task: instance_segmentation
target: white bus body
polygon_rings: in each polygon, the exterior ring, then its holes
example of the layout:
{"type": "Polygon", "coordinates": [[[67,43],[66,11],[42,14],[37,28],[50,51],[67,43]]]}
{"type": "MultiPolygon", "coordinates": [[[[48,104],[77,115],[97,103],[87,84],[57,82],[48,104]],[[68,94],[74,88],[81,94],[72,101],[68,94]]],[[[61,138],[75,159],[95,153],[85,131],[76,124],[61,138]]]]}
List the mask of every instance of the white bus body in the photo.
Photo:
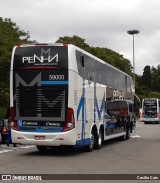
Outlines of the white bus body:
{"type": "Polygon", "coordinates": [[[101,145],[101,141],[117,137],[125,137],[127,132],[126,133],[125,127],[119,127],[111,130],[106,128],[106,121],[111,121],[111,119],[104,119],[106,108],[106,102],[112,100],[123,100],[128,99],[133,100],[134,92],[134,88],[132,80],[130,76],[108,64],[96,57],[77,47],[72,45],[54,44],[37,44],[35,45],[23,45],[14,47],[11,60],[10,83],[10,119],[12,127],[11,133],[12,135],[12,141],[15,143],[36,145],[39,149],[51,146],[72,145],[78,147],[87,147],[91,150],[93,146],[100,147],[101,145]]]}
{"type": "Polygon", "coordinates": [[[160,123],[160,99],[156,98],[146,98],[142,100],[142,109],[140,117],[140,121],[141,121],[145,123],[155,122],[156,123],[160,123]]]}

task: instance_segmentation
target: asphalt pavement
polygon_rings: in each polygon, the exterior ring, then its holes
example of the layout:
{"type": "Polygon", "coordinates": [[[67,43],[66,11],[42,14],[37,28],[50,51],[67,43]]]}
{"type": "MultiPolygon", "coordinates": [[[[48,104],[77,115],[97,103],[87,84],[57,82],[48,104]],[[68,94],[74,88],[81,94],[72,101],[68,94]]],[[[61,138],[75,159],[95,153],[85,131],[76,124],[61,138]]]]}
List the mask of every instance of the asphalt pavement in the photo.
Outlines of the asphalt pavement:
{"type": "MultiPolygon", "coordinates": [[[[11,145],[7,148],[6,144],[2,144],[0,148],[0,170],[1,174],[49,174],[53,175],[58,174],[77,174],[75,175],[84,174],[90,174],[94,175],[101,174],[154,174],[160,174],[160,124],[145,124],[141,122],[137,122],[137,126],[136,131],[132,134],[130,139],[125,141],[121,141],[117,139],[113,140],[106,141],[100,150],[95,150],[92,152],[85,152],[79,149],[73,148],[65,148],[51,149],[44,153],[40,153],[35,146],[23,145],[19,145],[15,148],[11,145]]],[[[115,180],[93,180],[89,182],[115,182],[115,180]]],[[[118,180],[117,182],[147,182],[142,180],[133,181],[125,180],[118,180]]],[[[156,182],[160,181],[160,176],[158,180],[153,180],[146,181],[149,182],[156,182]]],[[[73,182],[70,180],[59,180],[59,182],[73,182]]],[[[76,180],[76,182],[85,182],[80,180],[76,180]]],[[[94,178],[90,175],[89,175],[92,180],[94,178]]],[[[52,181],[45,181],[43,182],[54,182],[52,181]]]]}

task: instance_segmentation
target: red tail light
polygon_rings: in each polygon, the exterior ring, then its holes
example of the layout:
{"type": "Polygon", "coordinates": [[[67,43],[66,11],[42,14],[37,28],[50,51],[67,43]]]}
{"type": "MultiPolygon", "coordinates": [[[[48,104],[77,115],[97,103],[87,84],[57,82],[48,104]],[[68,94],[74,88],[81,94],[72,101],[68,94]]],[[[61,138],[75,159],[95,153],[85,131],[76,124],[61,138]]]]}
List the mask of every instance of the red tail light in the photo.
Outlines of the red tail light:
{"type": "Polygon", "coordinates": [[[142,118],[144,118],[144,112],[142,112],[142,118]]]}
{"type": "Polygon", "coordinates": [[[66,123],[62,131],[63,132],[69,131],[70,130],[74,128],[75,126],[74,113],[73,109],[72,108],[68,108],[67,112],[66,123]]]}
{"type": "Polygon", "coordinates": [[[128,115],[128,110],[126,109],[120,109],[119,114],[119,115],[123,117],[124,116],[128,115]]]}
{"type": "Polygon", "coordinates": [[[14,112],[14,108],[12,107],[10,107],[10,117],[9,121],[12,129],[16,130],[17,131],[18,131],[18,127],[15,120],[14,112]]]}
{"type": "Polygon", "coordinates": [[[156,118],[158,118],[159,114],[160,113],[156,112],[156,118]]]}
{"type": "Polygon", "coordinates": [[[8,131],[6,127],[3,127],[2,132],[5,133],[8,131]]]}

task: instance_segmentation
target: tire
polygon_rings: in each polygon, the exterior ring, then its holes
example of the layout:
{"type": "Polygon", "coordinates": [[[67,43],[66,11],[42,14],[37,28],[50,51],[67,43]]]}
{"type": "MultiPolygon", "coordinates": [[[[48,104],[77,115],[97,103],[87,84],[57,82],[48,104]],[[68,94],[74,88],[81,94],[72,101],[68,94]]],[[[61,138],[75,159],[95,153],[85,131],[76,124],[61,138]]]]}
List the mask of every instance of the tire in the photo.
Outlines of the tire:
{"type": "Polygon", "coordinates": [[[48,147],[46,146],[36,146],[40,153],[41,152],[46,152],[48,147]]]}
{"type": "Polygon", "coordinates": [[[103,132],[101,128],[99,131],[99,134],[96,135],[95,144],[95,149],[100,149],[102,147],[103,139],[103,132]]]}
{"type": "Polygon", "coordinates": [[[127,127],[125,135],[122,136],[121,135],[120,140],[123,141],[130,139],[130,129],[128,128],[127,127]]]}
{"type": "Polygon", "coordinates": [[[130,127],[130,133],[134,132],[133,131],[134,123],[132,120],[130,127]]]}
{"type": "Polygon", "coordinates": [[[84,147],[84,150],[87,152],[92,152],[95,146],[95,132],[94,134],[92,130],[91,135],[91,137],[90,144],[84,147]]]}
{"type": "Polygon", "coordinates": [[[129,128],[126,132],[126,140],[130,139],[130,131],[129,128]]]}
{"type": "Polygon", "coordinates": [[[122,141],[125,141],[126,139],[126,134],[120,137],[121,142],[122,141]]]}

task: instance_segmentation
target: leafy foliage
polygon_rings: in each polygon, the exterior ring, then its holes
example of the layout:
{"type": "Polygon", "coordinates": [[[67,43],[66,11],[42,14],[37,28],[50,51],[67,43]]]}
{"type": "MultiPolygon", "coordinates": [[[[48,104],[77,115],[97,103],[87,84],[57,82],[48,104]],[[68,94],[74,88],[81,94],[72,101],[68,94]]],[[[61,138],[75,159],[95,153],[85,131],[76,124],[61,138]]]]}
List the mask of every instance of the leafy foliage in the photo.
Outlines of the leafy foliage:
{"type": "Polygon", "coordinates": [[[17,23],[12,22],[11,19],[5,18],[7,19],[3,19],[1,16],[0,19],[0,106],[5,106],[9,104],[9,73],[10,65],[11,53],[14,46],[20,44],[29,43],[32,42],[28,39],[30,38],[29,33],[22,30],[15,24],[17,23]]]}
{"type": "Polygon", "coordinates": [[[148,87],[149,88],[151,88],[151,71],[150,66],[145,66],[142,77],[141,76],[141,81],[142,85],[144,85],[148,87]]]}
{"type": "Polygon", "coordinates": [[[75,35],[72,37],[67,36],[63,37],[60,37],[56,42],[56,43],[71,44],[75,45],[76,46],[85,49],[83,50],[88,50],[86,49],[90,47],[89,46],[86,42],[85,44],[85,39],[83,39],[75,35]]]}
{"type": "Polygon", "coordinates": [[[150,66],[145,66],[144,71],[142,76],[138,76],[136,79],[137,83],[136,87],[136,91],[140,98],[141,99],[151,97],[151,98],[155,97],[156,98],[160,98],[160,65],[158,65],[156,69],[155,67],[150,68],[150,66]]]}
{"type": "Polygon", "coordinates": [[[160,65],[158,65],[157,69],[153,67],[152,66],[151,73],[151,88],[153,91],[160,92],[160,65]]]}

